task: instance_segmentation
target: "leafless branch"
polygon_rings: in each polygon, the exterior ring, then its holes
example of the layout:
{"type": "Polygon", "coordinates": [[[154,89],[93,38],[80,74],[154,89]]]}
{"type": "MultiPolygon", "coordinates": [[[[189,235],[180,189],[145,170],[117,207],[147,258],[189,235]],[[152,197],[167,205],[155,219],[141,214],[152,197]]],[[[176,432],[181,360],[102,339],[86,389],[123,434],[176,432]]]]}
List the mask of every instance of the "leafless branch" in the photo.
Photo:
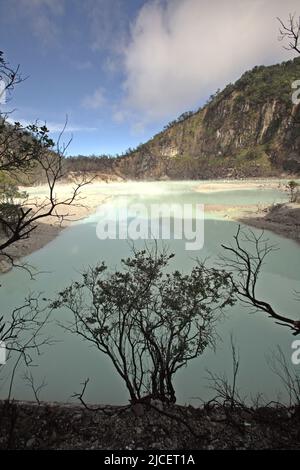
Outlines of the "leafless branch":
{"type": "Polygon", "coordinates": [[[249,307],[253,307],[255,312],[260,311],[275,319],[276,323],[289,328],[293,331],[293,335],[300,335],[300,320],[276,312],[270,303],[260,298],[257,289],[260,273],[267,256],[277,248],[264,237],[264,232],[257,236],[252,230],[247,231],[242,231],[240,225],[234,238],[234,244],[229,246],[222,244],[223,249],[230,255],[221,257],[222,265],[230,274],[232,283],[236,290],[236,294],[239,300],[249,307]]]}
{"type": "Polygon", "coordinates": [[[237,387],[237,382],[239,371],[240,365],[240,361],[239,354],[236,347],[233,336],[231,333],[230,340],[232,359],[232,379],[231,384],[225,374],[221,375],[212,372],[208,370],[208,380],[210,384],[210,389],[218,394],[210,401],[218,404],[223,407],[228,407],[229,404],[230,408],[239,407],[246,407],[245,402],[245,398],[242,398],[237,387]]]}
{"type": "Polygon", "coordinates": [[[92,181],[84,178],[73,187],[69,196],[59,199],[56,194],[57,189],[57,184],[65,178],[64,165],[64,155],[71,141],[62,146],[61,139],[67,123],[67,117],[66,121],[57,143],[56,153],[51,150],[53,143],[48,136],[48,130],[46,126],[38,127],[36,125],[30,126],[34,134],[33,141],[29,144],[30,153],[27,152],[27,146],[25,146],[24,156],[20,158],[19,145],[13,155],[13,159],[7,157],[11,143],[10,139],[6,144],[3,155],[1,160],[1,141],[0,144],[0,170],[11,172],[16,168],[19,172],[21,167],[30,174],[32,164],[35,172],[37,167],[39,168],[48,188],[48,194],[43,200],[31,202],[27,199],[24,203],[18,202],[5,203],[0,206],[0,227],[2,227],[3,236],[0,242],[0,255],[7,255],[9,247],[19,240],[27,239],[37,227],[39,222],[47,217],[52,217],[58,220],[60,224],[70,215],[63,212],[66,208],[71,207],[79,202],[81,189],[92,181]]]}
{"type": "Polygon", "coordinates": [[[268,359],[269,365],[272,371],[281,381],[288,395],[289,399],[289,406],[300,406],[300,376],[292,369],[287,360],[280,346],[277,346],[277,349],[273,353],[268,359]]]}
{"type": "Polygon", "coordinates": [[[131,406],[129,405],[117,407],[113,407],[110,411],[108,406],[101,406],[93,407],[87,404],[84,398],[87,386],[89,382],[89,378],[82,383],[82,388],[81,392],[77,393],[76,393],[71,397],[76,398],[77,398],[84,407],[86,409],[90,411],[97,412],[102,412],[107,415],[110,416],[114,415],[114,414],[122,412],[126,410],[131,406]]]}
{"type": "Polygon", "coordinates": [[[55,342],[51,337],[45,336],[43,331],[45,326],[49,323],[52,310],[48,308],[47,304],[41,306],[40,297],[29,296],[24,302],[22,306],[14,309],[10,316],[0,316],[0,340],[5,343],[8,354],[8,360],[13,362],[9,384],[8,399],[10,401],[16,372],[22,360],[27,367],[33,365],[33,355],[40,355],[45,345],[52,346],[55,342]]]}
{"type": "Polygon", "coordinates": [[[279,34],[280,32],[279,41],[287,41],[288,45],[283,47],[287,50],[293,50],[300,54],[300,46],[299,42],[300,32],[300,17],[296,18],[296,14],[290,14],[287,23],[285,23],[279,18],[277,18],[280,24],[279,34]]]}
{"type": "Polygon", "coordinates": [[[41,401],[40,400],[40,394],[41,390],[47,386],[47,384],[44,377],[41,383],[37,385],[34,379],[32,372],[27,370],[24,374],[23,378],[27,383],[27,384],[31,389],[35,398],[36,402],[40,405],[41,401]]]}

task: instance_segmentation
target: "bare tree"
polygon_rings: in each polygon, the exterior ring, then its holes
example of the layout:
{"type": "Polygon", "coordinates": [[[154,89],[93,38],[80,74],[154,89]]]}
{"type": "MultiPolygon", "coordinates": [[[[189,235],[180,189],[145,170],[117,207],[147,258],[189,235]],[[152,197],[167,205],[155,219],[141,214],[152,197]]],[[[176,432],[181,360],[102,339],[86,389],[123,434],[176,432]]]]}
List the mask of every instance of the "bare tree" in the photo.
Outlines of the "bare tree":
{"type": "MultiPolygon", "coordinates": [[[[28,238],[41,220],[47,217],[56,217],[60,223],[70,214],[64,212],[71,206],[77,203],[81,188],[90,182],[84,178],[80,181],[75,183],[68,196],[62,199],[57,196],[57,184],[65,178],[66,174],[64,167],[64,157],[72,139],[65,144],[61,142],[67,125],[67,119],[56,144],[51,140],[46,124],[41,126],[36,123],[24,127],[19,122],[11,123],[6,114],[0,114],[0,193],[4,194],[4,198],[0,202],[0,227],[1,231],[0,248],[0,255],[6,257],[10,262],[14,263],[13,257],[7,249],[16,242],[28,238]],[[46,183],[48,195],[41,201],[24,199],[17,190],[19,184],[35,183],[36,181],[46,183]],[[7,192],[11,200],[6,201],[7,192]]],[[[5,61],[0,51],[0,79],[5,79],[6,90],[13,90],[14,86],[22,81],[19,71],[19,67],[13,68],[5,61]]]]}
{"type": "Polygon", "coordinates": [[[294,14],[290,14],[287,23],[283,22],[280,18],[277,18],[280,24],[279,34],[280,32],[279,41],[286,41],[288,45],[284,47],[287,50],[293,50],[300,54],[300,17],[296,18],[294,14]]]}
{"type": "Polygon", "coordinates": [[[300,407],[300,376],[292,369],[283,352],[280,346],[277,346],[277,350],[273,352],[272,356],[268,358],[268,362],[270,367],[272,371],[281,381],[287,393],[289,401],[289,406],[296,406],[300,407]]]}
{"type": "Polygon", "coordinates": [[[4,88],[1,90],[8,92],[12,91],[14,88],[14,86],[18,84],[24,80],[20,74],[19,70],[20,66],[15,67],[15,68],[10,65],[5,59],[4,56],[3,51],[0,51],[0,79],[4,84],[4,88]]]}
{"type": "MultiPolygon", "coordinates": [[[[287,45],[283,48],[289,51],[294,51],[300,55],[300,17],[296,18],[296,14],[289,14],[289,18],[287,22],[283,22],[280,18],[277,18],[280,24],[279,34],[279,40],[287,43],[287,45]]],[[[299,104],[292,108],[291,117],[291,124],[296,127],[297,125],[296,132],[300,123],[299,116],[299,104]]]]}
{"type": "Polygon", "coordinates": [[[34,377],[32,373],[29,369],[27,369],[24,374],[24,379],[25,381],[32,391],[35,399],[39,406],[41,403],[40,394],[43,388],[44,389],[47,385],[47,384],[44,377],[42,381],[38,384],[36,384],[34,377]]]}
{"type": "MultiPolygon", "coordinates": [[[[64,157],[70,142],[62,143],[63,136],[67,123],[67,119],[56,144],[49,136],[49,131],[45,125],[40,126],[36,123],[24,127],[18,122],[12,123],[9,117],[11,113],[4,113],[0,112],[0,258],[4,258],[14,265],[15,261],[10,249],[17,241],[27,239],[36,228],[39,221],[47,217],[56,217],[61,223],[66,215],[66,209],[61,209],[76,204],[80,190],[88,182],[84,180],[74,185],[68,197],[61,199],[57,196],[57,184],[65,177],[64,166],[64,157]],[[46,182],[48,194],[41,200],[31,201],[18,191],[18,185],[35,182],[46,182]]],[[[48,321],[51,311],[40,305],[38,298],[31,297],[25,300],[22,306],[0,316],[0,341],[5,343],[9,358],[13,361],[12,371],[8,395],[8,400],[11,395],[16,370],[22,361],[27,367],[32,364],[32,353],[39,354],[42,346],[50,343],[50,339],[43,337],[42,330],[48,321]]],[[[5,91],[9,93],[23,80],[19,72],[19,67],[13,68],[4,58],[0,51],[0,78],[5,84],[5,91]]]]}
{"type": "MultiPolygon", "coordinates": [[[[50,346],[54,343],[53,339],[45,334],[44,328],[49,322],[52,311],[48,308],[48,304],[41,305],[41,300],[40,296],[29,296],[24,302],[22,306],[15,308],[11,314],[5,318],[5,323],[3,315],[0,318],[0,342],[5,345],[7,353],[7,360],[12,363],[10,374],[8,393],[8,401],[11,398],[16,372],[22,362],[28,368],[34,365],[34,355],[40,355],[43,349],[46,345],[50,346]]],[[[0,363],[0,372],[2,367],[0,363]]]]}
{"type": "Polygon", "coordinates": [[[68,330],[79,335],[109,357],[118,373],[124,381],[129,392],[132,403],[143,400],[146,396],[166,402],[176,402],[173,380],[174,375],[191,360],[201,355],[206,347],[214,344],[216,322],[223,308],[234,303],[232,286],[228,275],[223,271],[208,269],[202,263],[195,267],[190,273],[185,275],[177,271],[171,274],[165,272],[172,256],[165,251],[158,253],[157,248],[134,252],[132,257],[122,261],[123,270],[108,274],[106,265],[102,264],[83,273],[81,282],[75,282],[62,292],[53,307],[67,307],[72,314],[73,320],[64,327],[68,330]]]}
{"type": "Polygon", "coordinates": [[[232,381],[230,381],[225,374],[217,374],[212,372],[208,370],[208,380],[210,384],[210,389],[218,394],[210,402],[214,402],[221,406],[225,407],[230,406],[230,408],[239,407],[245,407],[245,399],[241,397],[238,387],[237,383],[240,367],[240,361],[239,352],[234,341],[233,335],[230,336],[230,341],[232,357],[232,381]]]}
{"type": "MultiPolygon", "coordinates": [[[[65,176],[64,167],[64,155],[68,145],[61,146],[59,138],[55,152],[52,148],[54,144],[48,134],[49,132],[46,126],[39,127],[31,124],[30,128],[33,137],[30,143],[26,142],[24,156],[22,151],[17,154],[22,156],[20,159],[14,158],[13,162],[6,162],[5,156],[2,160],[2,169],[0,160],[0,170],[12,174],[19,163],[29,177],[33,165],[33,172],[36,172],[37,166],[48,188],[48,194],[42,201],[32,201],[26,200],[24,202],[17,198],[17,202],[9,203],[2,203],[0,206],[0,222],[5,236],[0,242],[0,254],[9,256],[5,251],[9,246],[19,240],[28,238],[32,231],[36,229],[38,221],[51,216],[57,218],[61,223],[66,215],[63,211],[61,213],[62,208],[69,207],[78,201],[79,194],[81,188],[90,182],[83,179],[75,185],[67,198],[59,199],[56,192],[58,190],[57,185],[65,176]],[[25,171],[25,161],[27,166],[25,171]]],[[[11,142],[8,142],[3,155],[6,156],[9,152],[11,142]]]]}
{"type": "Polygon", "coordinates": [[[294,335],[300,335],[300,319],[295,319],[277,312],[270,303],[262,299],[257,290],[261,270],[266,258],[275,249],[264,236],[264,232],[257,236],[252,230],[242,231],[240,225],[234,238],[234,242],[231,246],[222,244],[223,248],[230,256],[222,256],[222,266],[226,266],[227,271],[230,273],[232,284],[235,288],[237,297],[241,301],[247,306],[253,307],[255,311],[263,312],[274,319],[276,323],[291,329],[294,335]]]}

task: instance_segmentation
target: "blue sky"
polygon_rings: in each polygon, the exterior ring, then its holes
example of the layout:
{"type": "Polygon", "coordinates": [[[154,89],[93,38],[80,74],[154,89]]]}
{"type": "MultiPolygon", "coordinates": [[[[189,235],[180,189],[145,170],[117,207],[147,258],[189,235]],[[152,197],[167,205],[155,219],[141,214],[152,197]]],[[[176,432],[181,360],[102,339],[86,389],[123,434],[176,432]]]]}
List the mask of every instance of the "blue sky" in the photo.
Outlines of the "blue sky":
{"type": "Polygon", "coordinates": [[[16,109],[12,117],[25,123],[38,120],[46,121],[55,139],[68,114],[68,129],[66,140],[72,134],[73,140],[69,149],[70,154],[119,153],[148,139],[168,122],[183,112],[198,108],[217,89],[236,79],[247,69],[259,64],[269,64],[292,58],[292,54],[285,51],[278,41],[278,25],[275,17],[286,18],[290,12],[297,11],[298,0],[245,0],[241,2],[234,0],[19,0],[0,0],[0,48],[12,64],[20,64],[22,75],[29,77],[15,89],[8,107],[16,109]]]}

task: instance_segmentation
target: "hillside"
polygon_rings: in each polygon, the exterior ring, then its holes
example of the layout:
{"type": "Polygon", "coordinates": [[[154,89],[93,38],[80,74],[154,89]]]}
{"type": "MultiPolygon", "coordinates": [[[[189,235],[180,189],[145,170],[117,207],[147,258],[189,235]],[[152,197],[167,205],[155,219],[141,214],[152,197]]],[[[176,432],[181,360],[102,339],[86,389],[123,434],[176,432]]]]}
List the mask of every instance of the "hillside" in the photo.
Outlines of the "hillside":
{"type": "MultiPolygon", "coordinates": [[[[85,157],[81,156],[64,158],[65,181],[73,180],[84,175],[105,181],[131,179],[139,180],[233,178],[280,176],[290,175],[295,176],[300,174],[300,106],[292,104],[292,83],[296,80],[300,80],[300,57],[291,61],[267,67],[259,66],[245,73],[238,81],[212,96],[206,105],[195,112],[186,112],[147,142],[121,156],[114,157],[106,155],[85,157]]],[[[35,136],[0,122],[0,138],[5,141],[7,132],[12,133],[13,153],[24,146],[24,140],[35,139],[35,136]]],[[[43,175],[36,168],[31,170],[31,178],[18,172],[17,178],[21,184],[44,183],[43,175]]]]}
{"type": "Polygon", "coordinates": [[[292,82],[300,78],[300,58],[291,61],[269,67],[261,66],[247,72],[234,84],[230,84],[222,91],[213,96],[205,106],[194,113],[186,113],[176,122],[172,123],[163,131],[135,150],[115,161],[114,170],[120,176],[137,179],[170,179],[277,176],[284,173],[300,174],[300,107],[292,104],[292,82]]]}

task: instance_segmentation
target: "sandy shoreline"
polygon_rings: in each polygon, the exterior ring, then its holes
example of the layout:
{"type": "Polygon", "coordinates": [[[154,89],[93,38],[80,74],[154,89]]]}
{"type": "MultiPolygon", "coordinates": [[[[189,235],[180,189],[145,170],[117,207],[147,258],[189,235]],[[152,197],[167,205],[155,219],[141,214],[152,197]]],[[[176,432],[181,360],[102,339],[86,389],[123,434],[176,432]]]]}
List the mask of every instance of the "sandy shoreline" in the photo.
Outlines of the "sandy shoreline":
{"type": "Polygon", "coordinates": [[[261,179],[256,180],[227,180],[206,182],[204,181],[195,188],[196,192],[206,193],[206,194],[226,191],[247,190],[252,190],[259,189],[257,190],[265,189],[284,190],[284,186],[287,180],[273,179],[267,179],[269,180],[261,179]]]}
{"type": "MultiPolygon", "coordinates": [[[[31,234],[28,239],[19,240],[6,250],[7,254],[15,260],[25,257],[42,248],[55,238],[63,230],[75,222],[82,219],[95,212],[100,205],[110,197],[98,192],[95,185],[91,184],[82,188],[79,196],[75,203],[71,206],[61,206],[59,210],[59,215],[63,217],[63,222],[56,216],[45,217],[38,222],[36,228],[31,234]]],[[[29,196],[28,202],[28,206],[36,204],[42,204],[46,199],[48,192],[48,187],[44,185],[34,187],[20,188],[21,190],[25,190],[29,196]]],[[[74,185],[70,184],[57,185],[56,192],[57,199],[60,201],[67,199],[71,196],[74,185]]],[[[5,256],[0,259],[0,272],[8,272],[11,268],[11,264],[5,256]]]]}
{"type": "MultiPolygon", "coordinates": [[[[300,244],[300,204],[293,204],[286,203],[273,206],[265,204],[259,206],[257,204],[247,205],[232,205],[228,206],[222,205],[204,205],[207,212],[215,213],[228,220],[233,220],[249,226],[264,230],[268,230],[282,236],[296,241],[300,244]]],[[[231,181],[204,182],[195,188],[196,192],[208,194],[225,191],[248,190],[263,190],[270,189],[284,191],[288,180],[271,179],[267,180],[231,181]]]]}
{"type": "Polygon", "coordinates": [[[273,207],[263,210],[258,213],[250,212],[248,214],[244,213],[237,214],[234,220],[238,221],[244,224],[249,225],[262,230],[268,230],[284,237],[294,240],[300,244],[300,204],[295,203],[293,204],[287,203],[285,204],[279,204],[273,207]]]}

